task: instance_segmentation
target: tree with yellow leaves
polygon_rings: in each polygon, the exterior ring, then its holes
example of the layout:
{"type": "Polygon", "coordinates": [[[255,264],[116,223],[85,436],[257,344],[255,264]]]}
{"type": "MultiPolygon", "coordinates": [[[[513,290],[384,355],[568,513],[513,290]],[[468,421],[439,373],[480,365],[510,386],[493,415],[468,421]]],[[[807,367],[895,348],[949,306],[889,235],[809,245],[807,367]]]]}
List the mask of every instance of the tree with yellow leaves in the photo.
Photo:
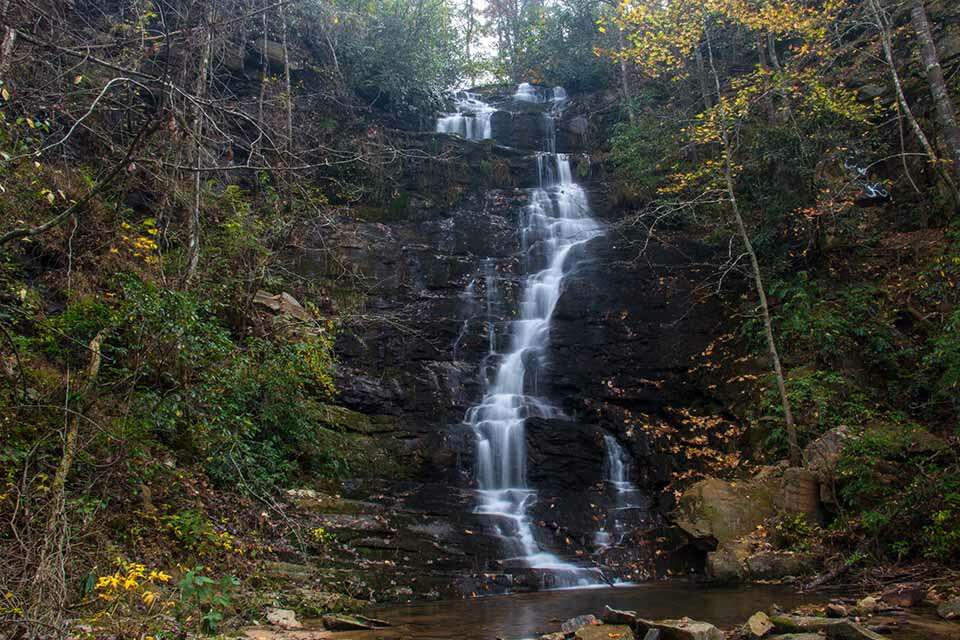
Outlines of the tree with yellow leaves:
{"type": "Polygon", "coordinates": [[[859,103],[850,92],[823,84],[809,67],[825,47],[829,25],[841,7],[839,0],[828,0],[818,8],[788,0],[670,0],[620,0],[612,26],[624,32],[627,46],[608,54],[616,60],[630,60],[646,78],[681,80],[696,73],[705,108],[685,130],[690,143],[714,151],[689,172],[675,171],[661,192],[715,191],[726,204],[747,258],[760,310],[768,350],[784,416],[791,465],[801,465],[801,453],[783,368],[777,346],[762,272],[738,195],[737,181],[740,168],[735,160],[736,124],[762,104],[774,115],[773,97],[780,96],[788,112],[791,99],[795,95],[807,110],[828,110],[848,119],[867,119],[871,109],[859,103]],[[713,32],[726,26],[754,35],[760,62],[755,69],[728,80],[718,70],[713,32]],[[786,70],[781,62],[776,40],[789,37],[793,43],[791,57],[799,63],[786,70]],[[768,56],[773,66],[765,64],[768,56]]]}

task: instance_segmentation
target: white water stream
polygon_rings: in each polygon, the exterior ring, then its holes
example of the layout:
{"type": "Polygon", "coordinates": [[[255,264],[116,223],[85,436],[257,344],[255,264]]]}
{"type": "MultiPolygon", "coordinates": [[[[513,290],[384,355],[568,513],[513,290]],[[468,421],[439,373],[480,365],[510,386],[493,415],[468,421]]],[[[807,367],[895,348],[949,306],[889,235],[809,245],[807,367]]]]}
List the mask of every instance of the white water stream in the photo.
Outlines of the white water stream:
{"type": "Polygon", "coordinates": [[[437,120],[436,129],[437,133],[455,134],[469,140],[483,140],[492,138],[491,121],[495,109],[481,100],[477,95],[469,92],[463,91],[456,94],[454,101],[456,112],[442,115],[437,120]]]}
{"type": "Polygon", "coordinates": [[[628,528],[621,515],[639,506],[637,499],[638,487],[629,479],[633,474],[633,460],[615,437],[608,434],[604,436],[605,459],[604,464],[604,480],[614,491],[614,507],[608,514],[607,520],[596,533],[594,537],[594,543],[599,547],[607,547],[613,544],[619,544],[624,533],[628,528]]]}
{"type": "MultiPolygon", "coordinates": [[[[537,395],[537,379],[546,354],[552,316],[561,294],[564,277],[576,264],[579,257],[577,247],[600,234],[602,227],[592,218],[586,192],[573,180],[569,156],[555,152],[553,141],[555,128],[554,114],[546,114],[549,137],[548,149],[537,157],[540,185],[528,191],[528,204],[523,211],[519,227],[524,266],[519,308],[514,319],[508,322],[509,346],[504,353],[496,353],[497,343],[491,337],[490,350],[497,364],[495,373],[487,380],[481,402],[467,411],[465,422],[474,431],[477,442],[475,472],[478,485],[476,513],[490,517],[494,527],[505,539],[513,557],[506,560],[529,568],[550,570],[558,587],[595,582],[595,572],[569,563],[542,547],[537,539],[529,511],[537,499],[537,493],[527,482],[525,424],[528,418],[563,418],[562,413],[546,399],[537,395]]],[[[476,136],[477,126],[463,125],[456,115],[442,117],[436,128],[468,137],[476,136]]],[[[547,102],[531,86],[521,85],[514,99],[531,102],[547,102]]],[[[550,98],[556,104],[566,99],[563,89],[553,89],[550,98]]],[[[471,103],[469,107],[473,114],[488,114],[489,107],[471,103]]],[[[489,128],[484,128],[483,137],[489,137],[489,128]]]]}

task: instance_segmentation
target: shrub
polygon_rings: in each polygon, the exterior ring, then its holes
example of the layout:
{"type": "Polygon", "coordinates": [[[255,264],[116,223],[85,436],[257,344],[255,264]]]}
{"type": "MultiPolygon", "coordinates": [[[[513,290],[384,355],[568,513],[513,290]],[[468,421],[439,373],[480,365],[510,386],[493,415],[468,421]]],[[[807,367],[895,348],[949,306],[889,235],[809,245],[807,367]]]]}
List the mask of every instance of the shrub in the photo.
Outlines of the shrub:
{"type": "MultiPolygon", "coordinates": [[[[801,447],[831,429],[842,425],[857,426],[873,418],[879,412],[870,402],[866,394],[848,379],[836,371],[801,369],[790,370],[788,378],[788,393],[796,422],[801,447]]],[[[778,456],[786,455],[788,443],[782,419],[783,411],[776,385],[769,384],[764,393],[762,408],[765,415],[778,417],[776,425],[765,438],[764,446],[771,455],[778,456]]]]}
{"type": "Polygon", "coordinates": [[[852,515],[847,523],[876,543],[878,549],[897,558],[919,556],[945,561],[956,560],[960,555],[960,465],[947,443],[924,444],[932,437],[916,424],[902,420],[875,426],[865,430],[846,445],[838,466],[841,506],[852,515]]]}
{"type": "Polygon", "coordinates": [[[931,371],[930,379],[934,380],[934,391],[938,398],[951,402],[955,410],[960,409],[958,398],[960,394],[960,309],[956,309],[943,326],[930,340],[931,349],[924,361],[931,371]]]}
{"type": "Polygon", "coordinates": [[[215,482],[251,491],[263,490],[285,482],[298,473],[335,474],[344,469],[344,455],[350,448],[341,434],[325,428],[319,406],[334,396],[331,325],[310,327],[302,336],[286,335],[238,340],[222,324],[210,302],[189,293],[162,288],[132,276],[118,277],[119,294],[105,296],[102,300],[82,299],[70,304],[60,315],[43,320],[32,343],[40,352],[61,363],[82,365],[89,357],[86,345],[91,336],[104,332],[100,402],[108,406],[110,393],[125,407],[111,424],[111,435],[134,447],[155,440],[172,448],[187,461],[199,461],[215,482]]]}

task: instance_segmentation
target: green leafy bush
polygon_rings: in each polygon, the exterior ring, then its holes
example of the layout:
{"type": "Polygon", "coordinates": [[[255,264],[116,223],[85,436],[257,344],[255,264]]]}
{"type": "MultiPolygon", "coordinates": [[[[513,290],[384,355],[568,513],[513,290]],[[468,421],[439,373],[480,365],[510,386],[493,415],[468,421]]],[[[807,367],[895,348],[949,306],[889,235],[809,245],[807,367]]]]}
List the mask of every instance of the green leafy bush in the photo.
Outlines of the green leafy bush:
{"type": "Polygon", "coordinates": [[[778,548],[800,552],[809,551],[816,543],[816,538],[820,532],[820,528],[810,523],[805,514],[797,514],[793,515],[782,515],[775,521],[771,535],[773,542],[778,548]]]}
{"type": "Polygon", "coordinates": [[[864,430],[847,444],[838,465],[841,505],[848,516],[839,521],[839,526],[846,526],[858,531],[874,542],[881,551],[899,558],[917,556],[946,561],[960,559],[960,464],[948,443],[938,440],[916,424],[903,420],[874,426],[864,430]]]}
{"type": "MultiPolygon", "coordinates": [[[[897,360],[897,348],[891,323],[886,320],[883,309],[879,302],[879,291],[872,285],[856,285],[833,291],[828,290],[807,272],[800,272],[792,281],[775,281],[770,287],[769,295],[781,299],[775,313],[776,329],[781,342],[789,346],[791,352],[811,355],[822,365],[835,366],[843,362],[844,358],[862,352],[869,356],[869,364],[878,367],[896,366],[897,360]]],[[[754,327],[751,333],[759,337],[759,327],[754,327]]]]}
{"type": "Polygon", "coordinates": [[[188,294],[161,289],[134,279],[125,279],[117,336],[108,355],[115,356],[111,374],[118,379],[138,379],[141,388],[135,395],[130,420],[137,421],[163,441],[197,456],[213,479],[224,484],[237,484],[252,490],[282,482],[299,472],[331,473],[339,469],[340,454],[316,419],[318,402],[328,400],[334,395],[332,341],[328,333],[318,333],[295,339],[271,341],[259,338],[237,343],[213,315],[209,305],[188,294]]]}
{"type": "Polygon", "coordinates": [[[626,196],[648,200],[657,198],[657,190],[664,182],[673,162],[677,162],[677,148],[670,142],[677,133],[677,125],[660,117],[655,113],[645,113],[639,115],[634,123],[622,123],[615,126],[611,139],[611,158],[614,164],[618,181],[627,192],[626,196]]]}
{"type": "Polygon", "coordinates": [[[930,340],[931,349],[924,361],[930,369],[934,390],[937,396],[952,403],[956,409],[960,409],[958,397],[960,397],[960,309],[956,309],[943,326],[930,340]]]}
{"type": "MultiPolygon", "coordinates": [[[[336,38],[338,59],[347,70],[350,83],[355,91],[374,103],[395,109],[410,106],[429,108],[438,106],[438,96],[461,81],[466,63],[462,35],[458,29],[454,6],[445,0],[412,3],[404,0],[381,0],[374,2],[351,0],[337,0],[334,4],[338,10],[337,28],[343,32],[343,37],[336,38]]],[[[320,15],[316,20],[325,21],[320,15]]]]}
{"type": "Polygon", "coordinates": [[[111,421],[109,437],[124,442],[132,451],[154,441],[169,447],[188,462],[200,462],[214,481],[250,491],[267,490],[300,474],[336,475],[344,470],[351,445],[347,438],[324,421],[321,405],[334,397],[333,372],[332,325],[316,323],[297,333],[280,332],[272,338],[236,339],[216,315],[214,305],[194,294],[167,289],[132,276],[119,276],[116,293],[97,299],[79,299],[61,313],[44,319],[27,345],[61,365],[84,366],[89,359],[87,344],[94,334],[103,333],[99,403],[109,405],[111,395],[126,408],[111,421]]]}
{"type": "Polygon", "coordinates": [[[239,580],[232,576],[225,576],[217,580],[201,574],[205,567],[199,566],[188,571],[178,583],[180,598],[176,611],[178,620],[187,625],[198,616],[203,633],[216,634],[224,615],[224,609],[231,605],[231,594],[239,585],[239,580]]]}
{"type": "MultiPolygon", "coordinates": [[[[855,427],[873,419],[879,410],[872,404],[864,391],[837,371],[798,368],[789,372],[787,383],[788,393],[797,427],[800,445],[803,446],[830,429],[843,425],[855,427]]],[[[783,457],[787,452],[788,444],[786,432],[783,426],[783,408],[775,385],[768,384],[763,397],[762,411],[766,416],[777,416],[776,425],[766,436],[764,445],[769,454],[783,457]]]]}

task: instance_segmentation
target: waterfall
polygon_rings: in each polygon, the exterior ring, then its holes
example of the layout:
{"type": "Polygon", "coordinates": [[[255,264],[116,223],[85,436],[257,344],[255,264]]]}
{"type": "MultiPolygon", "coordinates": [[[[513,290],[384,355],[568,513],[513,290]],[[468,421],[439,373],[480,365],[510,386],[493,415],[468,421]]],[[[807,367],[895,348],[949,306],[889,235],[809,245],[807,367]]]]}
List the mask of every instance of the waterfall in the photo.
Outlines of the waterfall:
{"type": "MultiPolygon", "coordinates": [[[[485,382],[482,400],[467,411],[464,422],[473,430],[476,440],[475,478],[478,486],[478,503],[475,512],[489,518],[494,528],[506,541],[510,561],[528,568],[549,570],[561,585],[593,583],[593,571],[568,563],[542,547],[535,534],[535,527],[528,512],[537,499],[537,491],[528,485],[525,422],[529,417],[563,419],[563,413],[546,399],[537,395],[538,379],[546,355],[553,312],[561,295],[564,276],[576,264],[578,247],[601,233],[601,227],[592,217],[586,193],[573,179],[569,155],[555,153],[555,123],[553,114],[545,114],[549,135],[547,149],[536,157],[540,186],[528,190],[528,203],[521,213],[519,224],[523,268],[519,308],[514,319],[505,324],[508,348],[497,354],[498,341],[494,339],[493,326],[489,326],[491,358],[496,364],[485,382]]],[[[529,84],[517,88],[515,99],[530,102],[547,102],[529,84]]],[[[554,89],[549,99],[556,103],[566,100],[566,91],[554,89]]],[[[438,130],[455,126],[447,118],[437,124],[438,130]]],[[[495,287],[488,270],[487,292],[495,287]]]]}
{"type": "Polygon", "coordinates": [[[566,90],[562,87],[555,87],[551,89],[539,89],[528,83],[522,83],[518,87],[513,95],[514,102],[525,102],[538,104],[547,103],[551,103],[557,105],[566,101],[568,96],[566,90]]]}
{"type": "Polygon", "coordinates": [[[458,92],[454,98],[455,113],[445,114],[438,118],[436,126],[436,133],[455,134],[469,140],[482,140],[491,138],[491,119],[495,109],[481,100],[477,95],[469,92],[458,92]]]}
{"type": "Polygon", "coordinates": [[[624,519],[624,515],[641,507],[637,487],[630,479],[633,474],[633,459],[614,436],[607,434],[604,438],[605,459],[603,467],[605,483],[613,490],[614,507],[608,512],[607,517],[594,536],[594,544],[600,548],[606,548],[613,544],[619,544],[628,527],[624,519]]]}
{"type": "Polygon", "coordinates": [[[635,485],[628,480],[632,464],[631,459],[614,436],[604,435],[605,451],[605,480],[611,484],[619,494],[637,490],[635,485]]]}

